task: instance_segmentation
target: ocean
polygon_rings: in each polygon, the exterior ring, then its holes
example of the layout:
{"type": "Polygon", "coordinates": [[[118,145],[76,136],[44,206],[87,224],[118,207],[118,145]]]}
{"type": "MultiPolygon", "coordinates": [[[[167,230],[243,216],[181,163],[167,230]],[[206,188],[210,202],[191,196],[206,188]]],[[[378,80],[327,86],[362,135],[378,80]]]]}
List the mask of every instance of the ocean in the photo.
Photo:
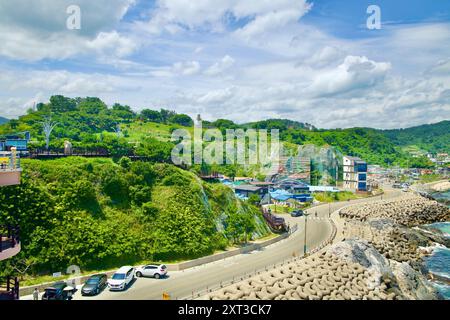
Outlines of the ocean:
{"type": "MultiPolygon", "coordinates": [[[[450,248],[442,247],[434,250],[433,254],[425,259],[426,265],[431,272],[436,274],[450,279],[450,248]]],[[[433,282],[433,284],[442,295],[448,300],[450,300],[450,285],[441,283],[433,282]]],[[[444,233],[448,237],[450,237],[450,222],[444,222],[442,223],[436,223],[429,226],[431,226],[438,229],[444,233]]],[[[450,191],[439,193],[434,193],[433,196],[438,200],[450,200],[450,191]]]]}

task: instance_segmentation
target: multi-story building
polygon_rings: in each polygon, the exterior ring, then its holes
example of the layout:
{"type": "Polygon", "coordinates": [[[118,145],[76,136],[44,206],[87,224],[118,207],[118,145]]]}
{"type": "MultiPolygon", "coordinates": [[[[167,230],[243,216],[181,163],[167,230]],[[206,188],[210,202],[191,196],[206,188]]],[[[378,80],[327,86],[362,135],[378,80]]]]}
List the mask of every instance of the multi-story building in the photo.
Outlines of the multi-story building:
{"type": "MultiPolygon", "coordinates": [[[[16,147],[12,147],[10,152],[0,152],[0,187],[3,187],[20,184],[21,170],[19,157],[17,155],[16,147]]],[[[0,261],[8,259],[19,253],[21,249],[20,236],[20,231],[18,226],[9,224],[4,224],[0,220],[0,261]]],[[[19,299],[19,283],[17,277],[8,276],[4,278],[0,278],[0,300],[14,300],[19,299]]]]}
{"type": "Polygon", "coordinates": [[[367,178],[367,163],[358,157],[344,156],[343,159],[343,186],[345,189],[358,191],[363,192],[368,191],[367,178]]]}

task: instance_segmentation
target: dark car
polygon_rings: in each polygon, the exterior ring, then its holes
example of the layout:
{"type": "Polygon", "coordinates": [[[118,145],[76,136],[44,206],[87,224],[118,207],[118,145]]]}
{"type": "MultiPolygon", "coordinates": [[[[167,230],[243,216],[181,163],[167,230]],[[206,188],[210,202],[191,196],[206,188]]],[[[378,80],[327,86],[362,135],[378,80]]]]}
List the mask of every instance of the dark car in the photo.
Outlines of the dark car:
{"type": "Polygon", "coordinates": [[[300,217],[304,215],[304,211],[302,210],[294,210],[296,211],[292,211],[291,214],[292,217],[300,217]]]}
{"type": "Polygon", "coordinates": [[[47,287],[44,291],[44,293],[42,297],[42,300],[66,300],[69,296],[69,292],[65,289],[69,286],[64,282],[58,282],[49,287],[47,287]]]}
{"type": "Polygon", "coordinates": [[[100,293],[107,285],[107,275],[105,274],[97,274],[88,278],[85,283],[81,289],[81,293],[83,296],[92,295],[96,295],[100,293]]]}

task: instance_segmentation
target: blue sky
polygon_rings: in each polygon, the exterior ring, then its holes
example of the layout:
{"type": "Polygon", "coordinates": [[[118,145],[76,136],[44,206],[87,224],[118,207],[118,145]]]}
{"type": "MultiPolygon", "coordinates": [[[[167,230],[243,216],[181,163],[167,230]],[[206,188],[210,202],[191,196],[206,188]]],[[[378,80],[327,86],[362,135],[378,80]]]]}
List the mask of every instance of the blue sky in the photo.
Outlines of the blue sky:
{"type": "Polygon", "coordinates": [[[404,127],[450,119],[450,2],[415,0],[378,1],[352,0],[331,1],[283,0],[162,0],[156,1],[134,0],[18,0],[0,2],[0,115],[12,118],[21,115],[36,102],[46,102],[53,93],[69,96],[98,96],[110,105],[116,102],[128,104],[137,111],[146,108],[169,108],[194,116],[200,112],[205,119],[228,118],[238,122],[271,118],[287,118],[311,123],[323,128],[363,126],[382,128],[404,127]],[[366,26],[368,5],[379,5],[381,12],[382,30],[369,30],[366,26]],[[81,11],[81,30],[66,29],[67,6],[77,4],[81,11]]]}

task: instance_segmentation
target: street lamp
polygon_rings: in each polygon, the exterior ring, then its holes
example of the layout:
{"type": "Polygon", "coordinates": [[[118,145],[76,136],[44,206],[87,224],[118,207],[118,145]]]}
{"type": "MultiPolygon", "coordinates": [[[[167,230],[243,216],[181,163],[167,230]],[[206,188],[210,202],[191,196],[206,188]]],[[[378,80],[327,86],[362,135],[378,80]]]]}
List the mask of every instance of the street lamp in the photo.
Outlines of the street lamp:
{"type": "Polygon", "coordinates": [[[307,220],[308,214],[305,213],[305,227],[304,242],[304,255],[306,255],[307,245],[307,220]]]}

